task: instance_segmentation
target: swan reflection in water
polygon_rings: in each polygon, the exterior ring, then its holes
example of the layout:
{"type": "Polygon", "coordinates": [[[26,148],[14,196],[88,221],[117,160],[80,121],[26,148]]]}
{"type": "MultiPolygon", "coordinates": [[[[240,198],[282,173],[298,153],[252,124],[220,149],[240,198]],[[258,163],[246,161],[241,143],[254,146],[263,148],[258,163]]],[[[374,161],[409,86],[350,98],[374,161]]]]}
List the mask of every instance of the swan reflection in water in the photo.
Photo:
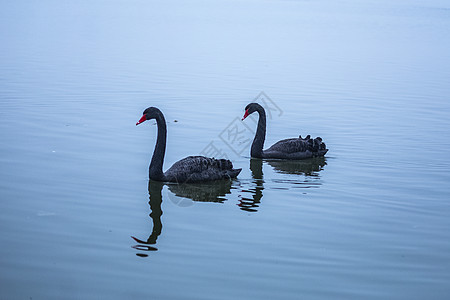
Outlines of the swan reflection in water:
{"type": "MultiPolygon", "coordinates": [[[[272,167],[274,171],[281,174],[303,175],[306,177],[302,180],[296,179],[276,179],[272,180],[274,183],[281,184],[281,189],[287,189],[291,186],[305,188],[309,188],[321,185],[322,184],[316,180],[320,178],[319,173],[326,164],[326,157],[316,157],[314,158],[299,160],[264,160],[256,158],[250,158],[250,168],[252,175],[251,187],[247,189],[243,189],[243,192],[251,193],[251,197],[242,196],[238,205],[242,210],[250,212],[256,212],[263,196],[264,185],[265,183],[263,176],[263,163],[266,163],[272,167]]],[[[273,188],[279,188],[275,186],[273,188]]]]}
{"type": "MultiPolygon", "coordinates": [[[[235,179],[231,180],[224,180],[199,183],[189,183],[179,184],[167,183],[168,189],[167,197],[176,205],[180,205],[180,200],[187,198],[196,202],[203,202],[224,203],[228,198],[232,190],[239,187],[243,193],[239,197],[240,199],[238,205],[242,210],[249,212],[256,212],[263,196],[264,185],[269,185],[268,189],[287,189],[292,187],[309,188],[321,185],[319,173],[326,164],[326,159],[322,157],[316,158],[294,161],[296,160],[265,160],[253,158],[250,161],[250,167],[252,178],[250,182],[240,181],[235,179]],[[283,174],[304,175],[305,177],[301,179],[276,179],[269,181],[264,181],[263,167],[263,163],[266,163],[272,167],[275,172],[283,174]],[[252,195],[246,197],[246,193],[252,195]],[[245,188],[246,184],[250,188],[245,188]]],[[[153,225],[151,233],[147,240],[141,240],[132,236],[132,237],[138,244],[131,247],[144,252],[159,250],[155,247],[158,238],[162,231],[162,226],[161,217],[163,212],[161,208],[162,202],[162,189],[166,183],[150,180],[148,185],[150,213],[153,225]]],[[[140,252],[135,255],[145,257],[149,255],[140,252]]]]}
{"type": "Polygon", "coordinates": [[[264,183],[262,167],[263,161],[262,159],[252,158],[250,160],[250,168],[252,175],[252,185],[254,186],[247,190],[244,189],[243,192],[248,192],[252,194],[251,198],[246,197],[242,196],[240,200],[238,205],[242,210],[250,212],[256,212],[263,194],[262,192],[264,189],[264,183]]]}
{"type": "MultiPolygon", "coordinates": [[[[167,184],[169,192],[168,191],[168,196],[177,206],[179,197],[188,198],[194,201],[203,202],[209,202],[222,203],[227,200],[226,195],[231,194],[233,180],[221,180],[220,181],[216,181],[201,183],[167,184]]],[[[158,238],[162,231],[162,226],[161,217],[163,213],[161,208],[162,202],[162,190],[165,183],[157,181],[150,180],[148,186],[150,212],[149,216],[151,217],[153,225],[151,233],[147,240],[141,240],[133,236],[132,237],[138,244],[131,247],[140,251],[157,251],[158,249],[154,246],[158,238]]],[[[135,255],[142,257],[147,257],[147,254],[139,252],[135,255]]]]}
{"type": "MultiPolygon", "coordinates": [[[[149,199],[150,212],[149,216],[151,217],[153,224],[152,231],[150,235],[146,241],[137,238],[133,236],[131,237],[139,244],[132,246],[132,247],[138,250],[145,251],[155,251],[159,249],[151,245],[157,244],[155,243],[162,230],[162,224],[161,220],[162,210],[161,206],[162,202],[162,193],[161,193],[164,183],[150,180],[148,185],[149,199]]],[[[142,253],[136,253],[137,256],[145,257],[149,255],[142,253]]]]}
{"type": "Polygon", "coordinates": [[[300,160],[266,160],[269,165],[272,166],[275,171],[279,173],[286,174],[303,175],[313,177],[319,177],[319,173],[323,168],[326,164],[326,157],[316,157],[308,159],[300,160]]]}
{"type": "MultiPolygon", "coordinates": [[[[194,201],[199,202],[213,202],[222,203],[227,200],[226,195],[231,194],[233,180],[224,179],[226,180],[211,181],[207,182],[192,183],[172,184],[168,184],[168,188],[175,196],[184,198],[188,198],[194,201]]],[[[173,197],[172,196],[169,192],[169,197],[173,197]]]]}
{"type": "Polygon", "coordinates": [[[302,189],[317,188],[322,185],[320,178],[319,172],[322,171],[326,163],[326,158],[322,157],[317,157],[309,159],[292,161],[283,160],[268,160],[267,162],[273,169],[276,173],[295,175],[297,176],[283,176],[283,178],[271,180],[278,185],[275,189],[285,189],[285,190],[293,188],[295,189],[300,188],[302,189]]]}

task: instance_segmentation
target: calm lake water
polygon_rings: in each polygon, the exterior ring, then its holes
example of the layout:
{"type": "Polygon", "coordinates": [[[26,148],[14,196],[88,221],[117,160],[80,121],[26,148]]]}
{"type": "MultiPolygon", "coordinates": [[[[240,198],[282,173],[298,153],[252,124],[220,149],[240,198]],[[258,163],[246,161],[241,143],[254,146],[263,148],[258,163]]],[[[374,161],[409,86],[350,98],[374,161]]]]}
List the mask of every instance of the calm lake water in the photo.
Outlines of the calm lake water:
{"type": "Polygon", "coordinates": [[[203,1],[17,1],[2,1],[0,15],[0,299],[449,299],[450,295],[450,54],[450,2],[437,0],[425,1],[255,1],[251,0],[203,1]],[[161,108],[168,122],[168,142],[164,169],[187,155],[210,154],[227,156],[242,171],[236,181],[180,186],[149,183],[148,166],[156,138],[155,121],[134,126],[148,105],[161,108]],[[321,136],[330,150],[324,159],[291,162],[250,160],[248,142],[257,126],[251,118],[241,122],[245,105],[255,100],[272,109],[268,121],[266,147],[281,139],[301,135],[321,136]],[[239,141],[229,133],[238,128],[239,141]]]}

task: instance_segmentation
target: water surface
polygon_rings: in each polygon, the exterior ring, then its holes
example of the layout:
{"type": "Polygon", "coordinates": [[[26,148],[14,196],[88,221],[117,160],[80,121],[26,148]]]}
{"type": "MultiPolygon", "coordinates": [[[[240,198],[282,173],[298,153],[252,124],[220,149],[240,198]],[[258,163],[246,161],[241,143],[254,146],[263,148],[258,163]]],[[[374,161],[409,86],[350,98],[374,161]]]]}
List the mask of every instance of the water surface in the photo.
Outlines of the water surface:
{"type": "Polygon", "coordinates": [[[0,299],[124,299],[135,298],[178,299],[447,299],[450,293],[450,215],[449,194],[450,107],[449,4],[445,1],[293,1],[167,1],[163,3],[143,1],[88,1],[64,2],[47,0],[3,3],[0,12],[0,234],[0,299]],[[157,135],[154,122],[134,125],[148,105],[162,109],[169,127],[165,169],[180,158],[212,151],[211,146],[243,170],[236,181],[193,185],[148,184],[148,165],[157,135]],[[291,162],[250,160],[249,149],[227,138],[227,130],[238,125],[245,139],[251,139],[256,125],[251,118],[241,122],[244,106],[256,98],[276,107],[268,121],[266,147],[283,138],[309,135],[322,137],[330,150],[324,159],[291,162]]]}

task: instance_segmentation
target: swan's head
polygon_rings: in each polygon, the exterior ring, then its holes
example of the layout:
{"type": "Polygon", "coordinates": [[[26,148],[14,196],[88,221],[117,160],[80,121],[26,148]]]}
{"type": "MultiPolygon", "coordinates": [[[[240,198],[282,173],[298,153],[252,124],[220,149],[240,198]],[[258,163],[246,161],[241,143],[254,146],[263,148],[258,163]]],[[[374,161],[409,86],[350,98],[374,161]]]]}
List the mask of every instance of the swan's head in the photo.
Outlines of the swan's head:
{"type": "Polygon", "coordinates": [[[150,107],[146,109],[145,109],[143,113],[143,115],[136,124],[137,125],[141,124],[142,123],[147,120],[156,119],[158,115],[160,115],[162,114],[160,110],[158,108],[154,107],[150,107]]]}
{"type": "Polygon", "coordinates": [[[260,108],[263,108],[257,103],[250,103],[245,107],[245,111],[244,115],[242,119],[243,120],[251,114],[256,111],[260,108]]]}

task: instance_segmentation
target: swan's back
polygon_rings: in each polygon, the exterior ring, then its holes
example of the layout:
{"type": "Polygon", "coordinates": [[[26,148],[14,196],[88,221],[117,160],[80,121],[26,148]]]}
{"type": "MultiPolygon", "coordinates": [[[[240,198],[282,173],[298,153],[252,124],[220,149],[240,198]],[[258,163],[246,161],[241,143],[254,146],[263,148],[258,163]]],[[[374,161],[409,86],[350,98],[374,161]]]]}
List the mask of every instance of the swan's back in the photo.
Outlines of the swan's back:
{"type": "Polygon", "coordinates": [[[299,159],[321,156],[325,155],[328,150],[320,137],[313,139],[312,140],[309,135],[305,138],[300,137],[298,138],[294,138],[286,139],[279,141],[266,150],[263,151],[264,158],[276,158],[299,159]]]}
{"type": "Polygon", "coordinates": [[[173,164],[164,174],[167,181],[180,183],[187,182],[197,182],[215,180],[234,178],[240,173],[241,169],[234,169],[231,161],[224,159],[209,158],[202,156],[189,156],[173,164]]]}

